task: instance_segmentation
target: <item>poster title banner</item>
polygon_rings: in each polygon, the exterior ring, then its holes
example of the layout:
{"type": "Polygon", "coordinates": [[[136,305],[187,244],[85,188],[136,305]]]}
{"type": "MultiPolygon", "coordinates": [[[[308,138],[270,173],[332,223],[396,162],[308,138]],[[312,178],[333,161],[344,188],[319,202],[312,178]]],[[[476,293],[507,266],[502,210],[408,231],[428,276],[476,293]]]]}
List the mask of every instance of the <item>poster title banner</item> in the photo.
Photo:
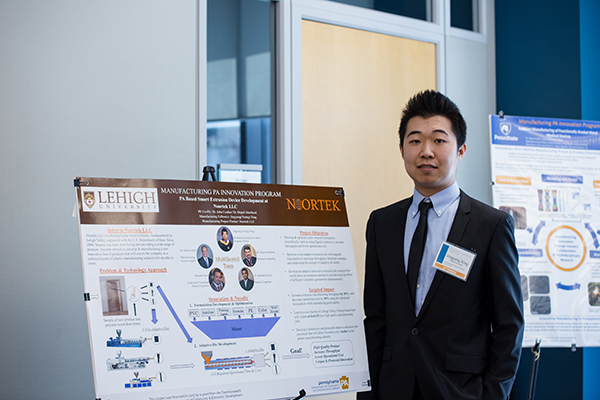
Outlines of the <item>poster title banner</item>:
{"type": "Polygon", "coordinates": [[[349,226],[342,188],[305,187],[288,185],[247,184],[200,181],[133,180],[98,178],[79,178],[81,202],[81,223],[108,224],[150,221],[154,224],[196,225],[201,224],[286,225],[339,226],[349,226]]]}
{"type": "Polygon", "coordinates": [[[530,117],[508,116],[501,117],[494,115],[491,119],[491,137],[493,145],[520,146],[531,147],[588,150],[600,150],[600,122],[591,121],[541,118],[530,117]]]}

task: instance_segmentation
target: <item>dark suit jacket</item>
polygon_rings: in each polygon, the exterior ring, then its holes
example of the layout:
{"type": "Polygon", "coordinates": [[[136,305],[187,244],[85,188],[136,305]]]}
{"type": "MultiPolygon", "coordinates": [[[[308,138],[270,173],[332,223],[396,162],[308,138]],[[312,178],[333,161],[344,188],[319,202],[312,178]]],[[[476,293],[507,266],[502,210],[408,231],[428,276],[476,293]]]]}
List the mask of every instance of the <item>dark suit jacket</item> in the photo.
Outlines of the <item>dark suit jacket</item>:
{"type": "Polygon", "coordinates": [[[213,259],[209,257],[207,257],[208,261],[208,265],[206,265],[206,263],[203,257],[199,257],[198,260],[199,264],[204,268],[208,268],[212,265],[213,261],[213,259]]]}
{"type": "Polygon", "coordinates": [[[249,260],[246,258],[243,259],[243,263],[247,266],[251,267],[255,265],[257,260],[256,257],[253,256],[249,258],[251,259],[249,260]]]}
{"type": "Polygon", "coordinates": [[[248,291],[252,289],[253,287],[254,281],[250,279],[248,279],[246,283],[246,285],[244,285],[244,280],[240,280],[239,282],[241,287],[245,290],[248,291]]]}
{"type": "Polygon", "coordinates": [[[447,241],[477,253],[467,281],[460,280],[437,270],[419,316],[415,316],[406,278],[404,262],[404,232],[407,213],[412,197],[375,211],[371,214],[367,227],[366,269],[364,298],[366,335],[372,391],[359,393],[358,399],[411,399],[416,378],[425,399],[507,399],[518,368],[523,332],[523,307],[512,217],[471,198],[461,191],[460,202],[447,241]]]}
{"type": "Polygon", "coordinates": [[[218,292],[223,290],[224,289],[225,283],[223,282],[222,281],[220,285],[218,285],[213,281],[211,281],[210,284],[212,289],[218,292]]]}

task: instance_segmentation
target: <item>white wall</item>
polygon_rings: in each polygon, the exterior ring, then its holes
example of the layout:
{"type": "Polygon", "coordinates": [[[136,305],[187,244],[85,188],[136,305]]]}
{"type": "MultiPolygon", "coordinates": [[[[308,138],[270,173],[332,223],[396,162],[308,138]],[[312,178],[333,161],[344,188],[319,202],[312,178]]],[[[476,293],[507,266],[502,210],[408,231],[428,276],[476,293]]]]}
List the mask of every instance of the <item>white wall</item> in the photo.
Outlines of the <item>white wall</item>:
{"type": "Polygon", "coordinates": [[[2,175],[0,186],[1,255],[0,264],[0,288],[2,356],[0,364],[0,399],[94,399],[94,392],[76,219],[71,217],[74,204],[73,177],[85,176],[194,179],[196,167],[196,0],[103,0],[91,1],[69,0],[0,0],[0,168],[2,175]]]}

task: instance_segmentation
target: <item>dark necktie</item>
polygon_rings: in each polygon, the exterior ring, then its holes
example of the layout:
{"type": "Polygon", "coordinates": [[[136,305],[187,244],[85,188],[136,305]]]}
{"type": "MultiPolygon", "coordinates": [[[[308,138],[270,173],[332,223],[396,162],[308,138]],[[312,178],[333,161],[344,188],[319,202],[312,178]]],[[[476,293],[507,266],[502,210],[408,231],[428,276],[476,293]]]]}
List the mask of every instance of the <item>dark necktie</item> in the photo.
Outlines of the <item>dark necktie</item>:
{"type": "Polygon", "coordinates": [[[421,262],[424,251],[427,234],[427,217],[429,209],[432,208],[432,202],[428,199],[423,199],[419,205],[419,209],[420,215],[418,224],[413,236],[411,243],[408,261],[407,277],[410,295],[414,305],[415,305],[417,284],[421,262]]]}

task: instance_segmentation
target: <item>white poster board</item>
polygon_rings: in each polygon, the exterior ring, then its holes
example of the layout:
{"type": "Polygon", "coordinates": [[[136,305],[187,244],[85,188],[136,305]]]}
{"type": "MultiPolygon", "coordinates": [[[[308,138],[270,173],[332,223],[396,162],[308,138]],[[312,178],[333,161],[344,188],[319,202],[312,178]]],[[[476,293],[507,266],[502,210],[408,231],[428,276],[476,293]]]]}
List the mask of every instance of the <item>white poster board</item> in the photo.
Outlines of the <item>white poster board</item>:
{"type": "Polygon", "coordinates": [[[302,389],[309,395],[367,390],[369,380],[360,296],[342,188],[222,183],[218,182],[77,178],[76,188],[85,294],[97,398],[114,400],[221,399],[264,399],[295,398],[302,389]]]}
{"type": "Polygon", "coordinates": [[[547,347],[600,346],[600,246],[598,238],[600,226],[600,122],[511,116],[490,116],[493,190],[493,206],[512,214],[514,221],[525,306],[525,327],[524,346],[531,346],[538,340],[547,347]]]}

